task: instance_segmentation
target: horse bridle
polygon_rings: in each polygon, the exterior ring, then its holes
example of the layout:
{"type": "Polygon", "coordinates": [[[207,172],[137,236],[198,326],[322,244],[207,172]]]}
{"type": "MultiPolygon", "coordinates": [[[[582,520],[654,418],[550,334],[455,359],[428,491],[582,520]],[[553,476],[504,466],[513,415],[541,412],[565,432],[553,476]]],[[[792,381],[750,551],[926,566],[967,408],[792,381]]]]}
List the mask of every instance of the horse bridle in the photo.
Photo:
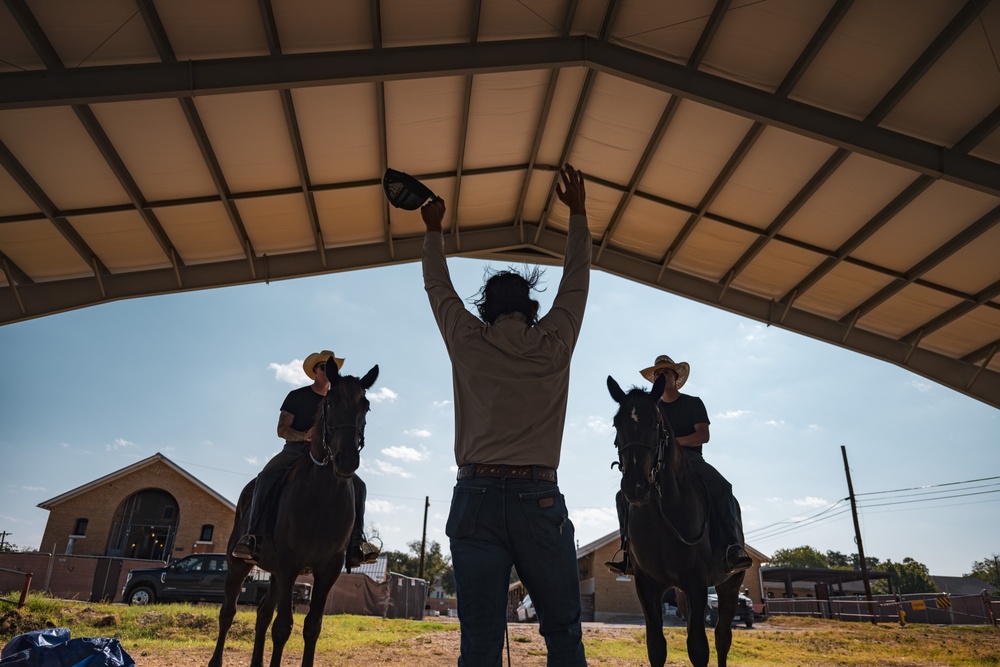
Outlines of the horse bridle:
{"type": "MultiPolygon", "coordinates": [[[[667,427],[664,421],[662,413],[657,408],[658,430],[657,444],[655,446],[655,458],[649,474],[649,482],[658,494],[662,493],[659,481],[659,474],[666,464],[667,447],[670,435],[667,427]]],[[[692,546],[702,541],[708,526],[708,515],[707,511],[698,536],[691,540],[685,537],[661,511],[661,515],[664,521],[674,536],[685,545],[692,546]]],[[[612,469],[617,465],[620,471],[624,474],[621,464],[624,451],[630,447],[641,447],[647,449],[654,449],[645,442],[626,441],[625,445],[619,446],[616,439],[615,445],[619,453],[619,460],[611,464],[612,469]]]]}
{"type": "Polygon", "coordinates": [[[611,463],[611,468],[618,466],[619,470],[624,474],[622,466],[623,455],[626,450],[632,447],[638,447],[655,450],[655,457],[649,473],[649,483],[660,493],[659,474],[665,464],[666,450],[668,439],[668,433],[661,414],[657,409],[658,431],[657,444],[653,446],[641,441],[628,441],[623,445],[619,446],[616,440],[615,444],[619,454],[619,460],[611,463]]]}
{"type": "Polygon", "coordinates": [[[346,423],[338,424],[328,428],[327,425],[327,415],[328,401],[326,396],[322,402],[321,419],[323,426],[321,440],[321,448],[324,453],[323,457],[320,461],[315,458],[310,449],[309,456],[313,463],[318,466],[325,466],[332,461],[333,455],[329,441],[332,437],[333,433],[340,429],[352,429],[359,433],[358,442],[359,442],[358,449],[359,453],[364,447],[364,430],[356,424],[346,423]]]}

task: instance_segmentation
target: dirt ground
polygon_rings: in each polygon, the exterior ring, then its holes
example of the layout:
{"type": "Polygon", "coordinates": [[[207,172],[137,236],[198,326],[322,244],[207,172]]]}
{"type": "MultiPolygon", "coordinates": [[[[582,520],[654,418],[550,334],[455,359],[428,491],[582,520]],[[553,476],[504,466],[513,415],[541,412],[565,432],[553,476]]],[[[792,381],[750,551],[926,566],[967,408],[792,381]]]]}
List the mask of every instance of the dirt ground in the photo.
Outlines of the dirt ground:
{"type": "MultiPolygon", "coordinates": [[[[387,647],[368,647],[353,654],[334,655],[318,654],[315,663],[318,667],[367,667],[371,665],[396,665],[410,667],[445,667],[457,664],[459,652],[459,633],[447,631],[430,633],[387,647]]],[[[546,663],[545,645],[534,624],[510,624],[510,639],[511,664],[520,667],[544,667],[546,663]]],[[[125,646],[138,667],[206,667],[211,655],[211,649],[180,649],[161,655],[148,654],[125,646]]],[[[631,641],[643,631],[640,625],[626,626],[593,626],[584,628],[584,637],[618,638],[631,641]]],[[[227,649],[224,659],[224,667],[249,667],[250,655],[248,651],[227,649]]],[[[301,663],[301,653],[286,652],[281,663],[287,667],[295,667],[301,663]]],[[[613,667],[634,667],[635,661],[602,661],[595,663],[592,659],[591,664],[613,667]]],[[[265,665],[270,657],[270,642],[265,653],[265,665]]],[[[685,664],[668,660],[668,665],[680,665],[685,664]]],[[[502,661],[507,664],[506,648],[502,661]]]]}

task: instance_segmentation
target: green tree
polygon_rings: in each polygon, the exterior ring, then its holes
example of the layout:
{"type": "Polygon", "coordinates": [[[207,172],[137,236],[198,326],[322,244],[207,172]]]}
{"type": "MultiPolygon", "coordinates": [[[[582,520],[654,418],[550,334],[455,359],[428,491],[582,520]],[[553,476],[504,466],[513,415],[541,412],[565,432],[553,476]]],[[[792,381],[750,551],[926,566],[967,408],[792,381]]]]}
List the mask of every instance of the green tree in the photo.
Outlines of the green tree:
{"type": "Polygon", "coordinates": [[[828,550],[825,554],[829,567],[836,569],[853,569],[853,562],[857,562],[857,556],[847,555],[837,551],[828,550]]]}
{"type": "Polygon", "coordinates": [[[790,549],[779,549],[773,553],[770,563],[773,566],[799,568],[828,568],[830,565],[827,558],[822,553],[811,547],[805,545],[790,549]]]}
{"type": "MultiPolygon", "coordinates": [[[[928,568],[923,564],[907,556],[901,563],[896,563],[891,560],[887,560],[879,565],[879,569],[890,574],[893,592],[900,594],[919,593],[931,593],[937,591],[937,587],[930,578],[928,568]]],[[[873,592],[882,594],[889,593],[888,583],[883,580],[876,580],[872,587],[873,592]]]]}
{"type": "Polygon", "coordinates": [[[981,561],[973,562],[971,571],[963,576],[976,577],[994,586],[1000,587],[1000,555],[995,553],[981,561]]]}
{"type": "MultiPolygon", "coordinates": [[[[453,572],[449,557],[444,555],[440,546],[435,540],[426,546],[423,578],[432,583],[440,576],[441,586],[448,595],[455,595],[455,584],[453,572]]],[[[420,541],[413,541],[408,543],[409,553],[394,551],[385,551],[389,571],[412,577],[420,577],[420,541]]]]}

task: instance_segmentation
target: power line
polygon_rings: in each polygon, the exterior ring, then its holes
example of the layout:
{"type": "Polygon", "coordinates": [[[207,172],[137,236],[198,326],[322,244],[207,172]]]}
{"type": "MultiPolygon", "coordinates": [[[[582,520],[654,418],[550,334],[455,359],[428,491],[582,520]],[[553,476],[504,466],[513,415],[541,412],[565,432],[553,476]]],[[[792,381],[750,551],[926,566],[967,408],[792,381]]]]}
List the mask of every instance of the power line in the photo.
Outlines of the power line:
{"type": "Polygon", "coordinates": [[[792,517],[788,519],[757,528],[747,532],[747,535],[761,532],[773,527],[783,526],[791,524],[795,524],[817,518],[839,506],[845,499],[841,499],[836,502],[825,507],[816,510],[816,514],[809,516],[802,516],[792,517]]]}
{"type": "MultiPolygon", "coordinates": [[[[900,495],[890,496],[885,496],[884,498],[872,499],[873,500],[879,500],[899,498],[912,498],[920,496],[925,496],[949,493],[953,492],[955,489],[943,489],[932,491],[926,491],[915,493],[904,493],[900,495]]],[[[1000,487],[1000,483],[994,483],[990,484],[984,484],[964,487],[962,490],[967,490],[985,488],[1000,487]]]]}
{"type": "Polygon", "coordinates": [[[943,496],[932,498],[923,498],[905,501],[869,504],[864,504],[860,506],[863,509],[879,507],[902,505],[925,502],[972,496],[984,495],[996,493],[1000,493],[1000,489],[989,491],[982,491],[971,493],[951,495],[952,496],[943,496]]]}
{"type": "Polygon", "coordinates": [[[758,533],[751,536],[747,535],[747,539],[751,538],[756,541],[760,541],[770,539],[784,534],[815,527],[828,521],[842,516],[850,512],[850,508],[845,507],[833,514],[827,515],[817,520],[802,521],[795,524],[780,528],[764,533],[758,533]]]}
{"type": "Polygon", "coordinates": [[[994,476],[990,477],[961,481],[927,485],[922,486],[890,490],[861,493],[856,494],[856,496],[862,496],[911,491],[965,484],[995,480],[1000,480],[1000,476],[994,476]]]}

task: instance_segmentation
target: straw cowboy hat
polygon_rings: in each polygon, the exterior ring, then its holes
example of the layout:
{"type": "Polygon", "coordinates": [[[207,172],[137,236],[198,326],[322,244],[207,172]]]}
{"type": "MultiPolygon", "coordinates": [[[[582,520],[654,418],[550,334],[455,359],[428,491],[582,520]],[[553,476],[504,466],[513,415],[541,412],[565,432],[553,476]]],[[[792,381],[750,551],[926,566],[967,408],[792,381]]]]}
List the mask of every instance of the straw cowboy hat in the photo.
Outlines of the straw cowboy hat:
{"type": "Polygon", "coordinates": [[[654,382],[659,371],[666,369],[673,370],[677,374],[676,388],[679,389],[683,386],[687,379],[690,371],[690,365],[686,362],[675,363],[668,355],[661,355],[656,358],[653,366],[644,369],[640,371],[641,375],[650,382],[654,382]]]}
{"type": "Polygon", "coordinates": [[[345,360],[342,358],[337,358],[332,351],[326,350],[316,353],[312,353],[307,357],[303,363],[303,369],[307,376],[312,380],[316,379],[314,368],[318,363],[327,362],[331,359],[336,363],[338,370],[341,369],[345,360]]]}

